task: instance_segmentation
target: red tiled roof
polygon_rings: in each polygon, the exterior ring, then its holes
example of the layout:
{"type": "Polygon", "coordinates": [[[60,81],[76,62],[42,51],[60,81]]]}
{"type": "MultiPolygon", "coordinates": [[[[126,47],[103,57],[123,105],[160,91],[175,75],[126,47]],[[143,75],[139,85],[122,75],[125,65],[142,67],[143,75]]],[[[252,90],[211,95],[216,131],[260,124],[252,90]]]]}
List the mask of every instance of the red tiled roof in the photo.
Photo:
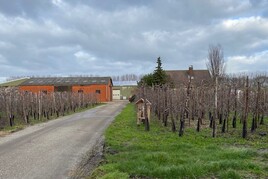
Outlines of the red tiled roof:
{"type": "MultiPolygon", "coordinates": [[[[190,74],[189,70],[167,70],[166,73],[171,79],[175,86],[176,87],[180,85],[187,84],[189,80],[189,76],[190,74]]],[[[207,81],[211,80],[211,78],[210,74],[208,70],[193,70],[193,76],[192,81],[193,83],[198,85],[202,83],[202,81],[207,81]]]]}

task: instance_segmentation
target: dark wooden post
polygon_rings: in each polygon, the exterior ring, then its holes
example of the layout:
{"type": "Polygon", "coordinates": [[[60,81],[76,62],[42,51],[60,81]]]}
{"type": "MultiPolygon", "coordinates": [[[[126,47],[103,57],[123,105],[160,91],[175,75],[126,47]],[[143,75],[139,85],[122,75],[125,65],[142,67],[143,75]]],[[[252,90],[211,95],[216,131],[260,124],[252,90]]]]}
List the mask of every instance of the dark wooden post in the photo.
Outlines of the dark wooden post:
{"type": "Polygon", "coordinates": [[[246,79],[245,94],[245,105],[243,119],[243,126],[242,137],[245,138],[247,137],[247,125],[248,111],[248,107],[249,95],[248,97],[249,93],[249,89],[248,80],[248,75],[246,79]]]}

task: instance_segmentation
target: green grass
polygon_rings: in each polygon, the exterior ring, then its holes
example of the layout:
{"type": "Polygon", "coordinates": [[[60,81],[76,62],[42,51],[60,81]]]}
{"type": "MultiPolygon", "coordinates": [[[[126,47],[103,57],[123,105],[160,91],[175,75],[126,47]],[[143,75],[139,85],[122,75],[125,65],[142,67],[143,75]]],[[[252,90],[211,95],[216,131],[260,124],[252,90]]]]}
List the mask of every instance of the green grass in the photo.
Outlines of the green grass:
{"type": "Polygon", "coordinates": [[[194,129],[186,128],[184,137],[178,137],[178,133],[172,133],[169,128],[164,128],[158,120],[153,120],[150,125],[151,129],[149,132],[144,131],[144,126],[137,127],[135,110],[133,104],[129,104],[122,112],[105,132],[105,144],[104,162],[95,170],[89,178],[168,178],[172,179],[177,178],[268,178],[268,141],[267,137],[249,136],[249,139],[242,139],[240,134],[228,134],[220,135],[216,138],[211,137],[211,129],[203,129],[199,134],[194,129]]]}
{"type": "Polygon", "coordinates": [[[5,86],[10,87],[18,86],[25,81],[29,79],[27,78],[22,78],[24,79],[13,80],[15,81],[10,81],[3,83],[0,84],[0,87],[7,87],[5,86]]]}

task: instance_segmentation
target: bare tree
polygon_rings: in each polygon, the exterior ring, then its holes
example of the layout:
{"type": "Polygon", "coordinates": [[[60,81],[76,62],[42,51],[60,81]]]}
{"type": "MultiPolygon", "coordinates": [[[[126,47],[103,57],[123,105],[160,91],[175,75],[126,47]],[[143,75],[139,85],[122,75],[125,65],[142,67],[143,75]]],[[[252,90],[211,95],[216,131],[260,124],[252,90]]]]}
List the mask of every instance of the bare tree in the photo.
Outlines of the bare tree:
{"type": "Polygon", "coordinates": [[[219,45],[211,45],[209,46],[208,55],[208,60],[207,67],[210,73],[214,80],[216,77],[220,77],[224,75],[225,71],[225,64],[223,50],[221,46],[221,45],[217,44],[219,45]]]}
{"type": "MultiPolygon", "coordinates": [[[[223,51],[222,47],[218,44],[219,45],[210,45],[209,47],[208,54],[208,58],[207,67],[213,79],[215,86],[215,98],[213,120],[216,120],[218,109],[218,94],[219,78],[223,76],[224,76],[225,68],[225,64],[223,51]]],[[[213,127],[213,137],[215,137],[215,128],[217,127],[213,127]]]]}

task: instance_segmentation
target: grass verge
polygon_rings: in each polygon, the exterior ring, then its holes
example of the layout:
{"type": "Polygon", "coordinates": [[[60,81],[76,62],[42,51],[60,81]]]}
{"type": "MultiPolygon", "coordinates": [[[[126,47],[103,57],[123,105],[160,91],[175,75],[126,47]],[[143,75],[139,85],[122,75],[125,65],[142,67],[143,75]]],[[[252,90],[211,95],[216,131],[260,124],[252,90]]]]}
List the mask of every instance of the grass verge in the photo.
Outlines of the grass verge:
{"type": "Polygon", "coordinates": [[[163,127],[159,121],[155,120],[151,122],[151,130],[148,132],[145,131],[143,126],[136,127],[136,118],[135,109],[133,104],[128,104],[111,125],[105,132],[105,145],[104,160],[100,166],[94,170],[89,178],[112,178],[116,179],[131,178],[168,178],[172,179],[177,178],[268,178],[268,144],[267,136],[253,139],[243,139],[239,136],[224,135],[216,138],[211,138],[211,130],[205,129],[198,133],[194,129],[186,128],[184,137],[178,137],[177,133],[173,133],[167,128],[163,127]]]}

